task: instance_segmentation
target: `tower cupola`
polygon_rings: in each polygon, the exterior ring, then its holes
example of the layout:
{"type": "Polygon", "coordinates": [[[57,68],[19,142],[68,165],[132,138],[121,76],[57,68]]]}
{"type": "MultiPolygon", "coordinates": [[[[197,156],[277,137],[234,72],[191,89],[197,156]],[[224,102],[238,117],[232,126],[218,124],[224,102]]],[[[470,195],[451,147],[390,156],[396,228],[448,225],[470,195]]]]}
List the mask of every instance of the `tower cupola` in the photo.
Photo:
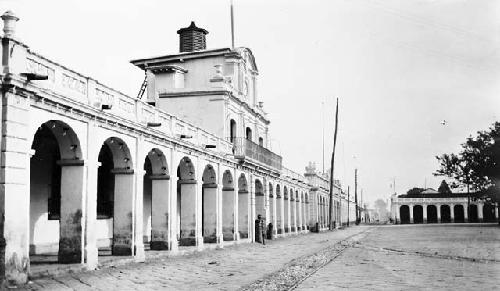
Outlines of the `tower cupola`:
{"type": "Polygon", "coordinates": [[[177,31],[180,37],[180,52],[190,52],[202,50],[206,50],[206,34],[208,34],[208,31],[202,28],[197,27],[193,20],[189,27],[182,28],[177,31]]]}

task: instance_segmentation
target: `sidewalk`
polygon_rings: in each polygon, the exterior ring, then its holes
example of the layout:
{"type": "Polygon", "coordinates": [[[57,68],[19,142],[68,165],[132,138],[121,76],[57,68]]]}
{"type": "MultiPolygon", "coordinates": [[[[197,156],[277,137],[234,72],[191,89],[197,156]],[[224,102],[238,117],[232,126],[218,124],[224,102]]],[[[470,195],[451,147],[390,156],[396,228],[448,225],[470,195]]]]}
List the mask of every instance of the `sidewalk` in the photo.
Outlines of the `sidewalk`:
{"type": "Polygon", "coordinates": [[[266,245],[252,243],[229,246],[223,249],[203,251],[175,257],[157,257],[146,263],[134,263],[93,271],[68,274],[56,277],[36,279],[26,286],[24,290],[148,290],[156,289],[169,290],[235,290],[280,269],[288,262],[298,257],[316,252],[347,237],[365,230],[369,226],[354,226],[346,229],[316,234],[312,233],[288,237],[266,242],[266,245]]]}

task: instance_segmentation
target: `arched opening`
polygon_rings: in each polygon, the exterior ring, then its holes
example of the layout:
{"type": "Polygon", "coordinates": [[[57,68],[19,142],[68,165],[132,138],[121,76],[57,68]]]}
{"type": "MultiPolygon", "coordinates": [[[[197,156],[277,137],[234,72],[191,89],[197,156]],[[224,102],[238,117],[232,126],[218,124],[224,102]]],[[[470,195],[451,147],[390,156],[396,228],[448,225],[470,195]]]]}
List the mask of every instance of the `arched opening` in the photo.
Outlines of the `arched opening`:
{"type": "Polygon", "coordinates": [[[469,222],[478,222],[478,209],[476,204],[471,204],[469,207],[468,218],[469,216],[469,222]]]}
{"type": "Polygon", "coordinates": [[[400,215],[400,223],[402,224],[406,224],[410,223],[410,210],[408,205],[403,205],[401,206],[400,207],[400,211],[399,209],[400,215]]]}
{"type": "Polygon", "coordinates": [[[246,135],[245,135],[247,140],[252,141],[252,132],[251,128],[247,127],[246,128],[246,135]]]}
{"type": "Polygon", "coordinates": [[[259,146],[264,147],[264,141],[262,137],[259,137],[258,142],[259,142],[259,146]]]}
{"type": "Polygon", "coordinates": [[[249,194],[247,180],[243,172],[238,179],[238,229],[240,238],[248,238],[249,230],[249,194]]]}
{"type": "Polygon", "coordinates": [[[495,206],[492,204],[487,203],[489,204],[484,204],[483,209],[483,221],[486,222],[494,222],[496,221],[495,216],[495,206]]]}
{"type": "Polygon", "coordinates": [[[414,220],[413,220],[415,224],[422,223],[424,222],[423,217],[423,207],[420,205],[415,205],[413,208],[413,216],[414,220]]]}
{"type": "Polygon", "coordinates": [[[307,221],[306,215],[306,211],[305,196],[303,192],[301,194],[301,200],[300,198],[301,206],[301,224],[302,230],[305,230],[306,228],[306,219],[307,221]]]}
{"type": "Polygon", "coordinates": [[[231,171],[227,170],[223,173],[223,177],[222,200],[222,211],[223,219],[222,223],[223,239],[225,241],[231,241],[236,239],[234,231],[235,219],[235,199],[234,180],[231,171]]]}
{"type": "Polygon", "coordinates": [[[101,147],[98,159],[101,165],[98,170],[97,193],[97,222],[99,231],[98,240],[99,254],[104,255],[109,254],[109,246],[113,255],[133,255],[133,238],[131,216],[134,206],[134,175],[132,160],[128,146],[120,139],[115,137],[111,137],[106,140],[101,147]]]}
{"type": "Polygon", "coordinates": [[[177,175],[178,179],[177,186],[177,225],[179,244],[181,246],[192,246],[196,245],[196,215],[197,217],[196,208],[196,183],[197,185],[195,168],[189,157],[183,157],[177,168],[177,175]]]}
{"type": "Polygon", "coordinates": [[[234,119],[231,119],[230,122],[230,140],[233,144],[235,141],[235,139],[237,135],[237,131],[236,122],[234,119]]]}
{"type": "Polygon", "coordinates": [[[283,199],[281,193],[280,186],[278,183],[276,186],[276,225],[277,233],[282,235],[284,226],[283,221],[283,199]]]}
{"type": "Polygon", "coordinates": [[[285,233],[288,233],[290,230],[290,217],[289,213],[290,207],[290,203],[288,195],[288,189],[285,185],[284,187],[284,227],[285,233]]]}
{"type": "Polygon", "coordinates": [[[297,223],[296,218],[297,211],[296,210],[296,196],[293,189],[291,187],[290,189],[290,196],[289,194],[290,202],[290,226],[291,232],[295,232],[297,223]]]}
{"type": "Polygon", "coordinates": [[[435,205],[428,205],[427,208],[427,223],[437,223],[438,221],[437,213],[437,209],[435,205]]]}
{"type": "Polygon", "coordinates": [[[455,205],[454,208],[454,221],[457,222],[464,222],[464,209],[462,205],[455,205]]]}
{"type": "Polygon", "coordinates": [[[47,258],[53,258],[52,262],[69,263],[83,263],[82,209],[83,191],[83,180],[84,176],[82,155],[79,140],[72,128],[60,121],[48,121],[40,126],[34,136],[31,148],[34,152],[30,160],[30,227],[29,248],[30,262],[35,264],[43,261],[47,262],[47,258]]]}
{"type": "Polygon", "coordinates": [[[311,221],[310,212],[310,204],[309,197],[308,193],[305,193],[305,205],[306,221],[305,219],[306,229],[309,230],[310,228],[311,221]]]}
{"type": "Polygon", "coordinates": [[[255,204],[256,218],[259,214],[266,223],[268,222],[267,220],[265,208],[265,197],[264,193],[263,184],[259,179],[255,179],[255,204]]]}
{"type": "Polygon", "coordinates": [[[451,217],[450,206],[448,205],[442,205],[440,206],[441,218],[441,222],[443,223],[447,223],[451,222],[451,217]]]}
{"type": "Polygon", "coordinates": [[[203,173],[202,179],[203,183],[202,188],[202,231],[204,243],[217,243],[217,210],[216,212],[217,204],[217,186],[216,174],[214,169],[212,165],[207,165],[203,173]]]}
{"type": "Polygon", "coordinates": [[[151,250],[167,250],[169,238],[168,230],[169,226],[169,181],[170,177],[168,173],[168,168],[165,156],[161,150],[155,148],[150,151],[144,161],[143,196],[143,218],[144,242],[146,246],[149,245],[151,250]]]}
{"type": "Polygon", "coordinates": [[[276,226],[275,219],[275,204],[273,190],[273,186],[270,182],[268,185],[269,193],[269,197],[268,195],[269,201],[269,212],[268,227],[269,229],[269,225],[272,224],[273,233],[276,226]]]}

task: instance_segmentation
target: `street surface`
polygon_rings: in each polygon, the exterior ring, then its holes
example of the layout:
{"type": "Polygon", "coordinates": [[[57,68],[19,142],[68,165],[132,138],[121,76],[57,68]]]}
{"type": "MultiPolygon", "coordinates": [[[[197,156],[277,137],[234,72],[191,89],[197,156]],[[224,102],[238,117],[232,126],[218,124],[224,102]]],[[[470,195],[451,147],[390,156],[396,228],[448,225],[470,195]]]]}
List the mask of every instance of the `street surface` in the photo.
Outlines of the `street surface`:
{"type": "Polygon", "coordinates": [[[500,227],[493,224],[434,224],[436,225],[359,226],[327,233],[301,235],[269,242],[265,246],[258,244],[244,244],[227,247],[221,250],[212,250],[174,257],[157,258],[147,263],[135,263],[88,272],[69,274],[53,278],[36,279],[24,288],[30,290],[236,290],[242,288],[248,290],[258,289],[279,290],[295,287],[299,290],[335,290],[339,289],[374,290],[436,289],[457,290],[495,290],[500,282],[500,227]]]}
{"type": "Polygon", "coordinates": [[[251,283],[266,275],[277,271],[290,261],[298,257],[315,253],[324,248],[354,234],[367,230],[368,226],[360,226],[338,231],[316,234],[300,235],[272,241],[266,241],[266,245],[248,243],[232,246],[219,250],[210,250],[182,256],[159,259],[146,263],[134,263],[114,268],[106,268],[96,271],[72,274],[54,278],[38,279],[28,285],[29,290],[190,290],[234,290],[251,283]]]}
{"type": "Polygon", "coordinates": [[[342,289],[367,290],[430,290],[498,290],[500,282],[500,229],[499,225],[455,224],[435,224],[425,225],[383,226],[371,231],[352,248],[347,249],[333,261],[321,269],[302,283],[297,290],[335,290],[342,289]]]}

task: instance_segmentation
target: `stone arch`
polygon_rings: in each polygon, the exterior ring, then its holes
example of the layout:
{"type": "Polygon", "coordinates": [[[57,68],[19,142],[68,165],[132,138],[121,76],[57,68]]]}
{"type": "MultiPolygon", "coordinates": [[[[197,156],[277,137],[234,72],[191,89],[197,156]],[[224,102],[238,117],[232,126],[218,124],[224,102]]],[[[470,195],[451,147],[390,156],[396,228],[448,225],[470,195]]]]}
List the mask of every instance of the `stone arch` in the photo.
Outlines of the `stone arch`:
{"type": "Polygon", "coordinates": [[[97,218],[102,220],[101,224],[106,223],[110,229],[112,227],[111,251],[113,255],[133,255],[133,228],[131,220],[134,206],[134,178],[133,163],[129,148],[123,140],[117,137],[109,137],[103,143],[100,150],[98,158],[100,165],[98,170],[97,193],[97,218]]]}
{"type": "Polygon", "coordinates": [[[283,229],[284,225],[283,220],[283,210],[284,204],[283,202],[284,200],[281,193],[281,188],[280,184],[276,184],[276,224],[277,234],[279,234],[283,233],[283,229]]]}
{"type": "Polygon", "coordinates": [[[291,232],[290,231],[291,226],[290,221],[290,202],[289,198],[288,187],[286,186],[283,187],[284,207],[284,227],[285,233],[291,232]]]}
{"type": "Polygon", "coordinates": [[[261,180],[259,179],[255,179],[255,189],[255,217],[258,217],[260,214],[263,220],[267,221],[265,205],[265,199],[266,199],[265,195],[264,186],[261,180]]]}
{"type": "Polygon", "coordinates": [[[191,246],[196,245],[196,219],[197,215],[196,210],[196,188],[197,182],[196,177],[195,166],[189,157],[183,157],[180,161],[177,167],[177,221],[177,235],[179,239],[179,245],[184,246],[191,246]]]}
{"type": "Polygon", "coordinates": [[[423,211],[423,206],[421,205],[415,205],[413,208],[413,216],[414,220],[413,220],[415,224],[419,223],[423,223],[424,222],[423,211]]]}
{"type": "Polygon", "coordinates": [[[290,187],[289,191],[290,191],[289,195],[290,199],[290,228],[291,232],[295,232],[297,228],[297,209],[296,194],[296,190],[290,187]]]}
{"type": "Polygon", "coordinates": [[[427,205],[427,223],[438,223],[437,208],[435,205],[427,205]]]}
{"type": "Polygon", "coordinates": [[[202,177],[203,184],[202,185],[202,229],[203,239],[204,243],[217,243],[217,179],[216,172],[214,168],[211,164],[207,164],[205,168],[202,177]]]}
{"type": "Polygon", "coordinates": [[[232,174],[230,170],[225,170],[222,177],[223,188],[222,189],[222,211],[223,219],[222,223],[223,239],[225,241],[230,241],[235,240],[235,233],[234,229],[235,225],[235,196],[234,179],[232,174]]]}
{"type": "Polygon", "coordinates": [[[248,185],[246,176],[242,173],[238,179],[238,225],[240,238],[248,238],[249,230],[249,196],[248,185]]]}
{"type": "Polygon", "coordinates": [[[464,222],[464,207],[462,205],[458,204],[453,207],[454,217],[454,221],[457,222],[464,222]]]}
{"type": "Polygon", "coordinates": [[[170,195],[169,190],[170,181],[169,170],[166,158],[163,152],[157,148],[153,148],[148,153],[144,161],[143,196],[143,217],[144,243],[149,243],[152,250],[164,250],[168,249],[169,234],[168,230],[169,226],[169,199],[170,195]]]}
{"type": "Polygon", "coordinates": [[[84,170],[80,142],[76,133],[68,124],[59,120],[50,120],[40,125],[34,134],[31,146],[33,153],[30,159],[30,198],[29,255],[35,255],[53,251],[58,253],[57,261],[61,263],[83,263],[83,251],[84,243],[82,230],[84,225],[82,219],[84,180],[84,170]],[[41,245],[45,245],[45,249],[41,245]]]}
{"type": "Polygon", "coordinates": [[[269,182],[268,185],[269,192],[268,196],[269,202],[269,212],[268,227],[270,223],[271,224],[272,224],[273,233],[274,235],[274,230],[276,226],[275,217],[276,217],[275,206],[276,206],[274,194],[274,188],[271,182],[269,182]]]}
{"type": "Polygon", "coordinates": [[[400,222],[401,224],[405,224],[410,223],[410,209],[408,205],[401,205],[399,210],[400,216],[400,222]]]}
{"type": "Polygon", "coordinates": [[[451,215],[450,206],[448,205],[442,205],[440,206],[441,218],[441,222],[446,223],[451,222],[451,215]]]}
{"type": "Polygon", "coordinates": [[[469,222],[478,222],[478,205],[476,204],[470,204],[469,208],[468,215],[469,222]]]}
{"type": "Polygon", "coordinates": [[[495,216],[495,205],[490,203],[485,203],[483,206],[483,221],[486,222],[494,222],[496,221],[495,216]]]}

